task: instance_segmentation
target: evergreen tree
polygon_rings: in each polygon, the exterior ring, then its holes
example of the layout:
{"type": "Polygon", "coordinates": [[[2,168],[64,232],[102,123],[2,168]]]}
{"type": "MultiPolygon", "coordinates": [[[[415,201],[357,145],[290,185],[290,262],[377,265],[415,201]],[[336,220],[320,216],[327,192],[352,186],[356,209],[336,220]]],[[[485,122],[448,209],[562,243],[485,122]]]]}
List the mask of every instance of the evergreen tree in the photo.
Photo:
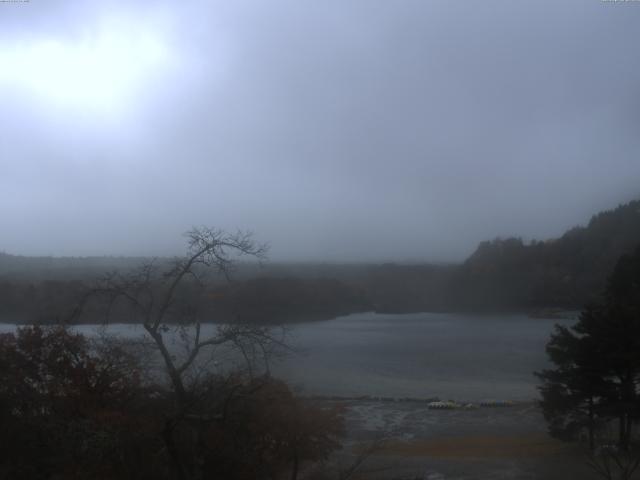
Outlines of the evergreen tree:
{"type": "Polygon", "coordinates": [[[574,439],[583,428],[589,432],[590,446],[594,447],[594,436],[598,424],[617,420],[619,446],[625,450],[629,448],[633,424],[639,416],[638,399],[638,384],[640,380],[640,247],[635,254],[621,257],[609,279],[603,302],[589,306],[581,313],[578,323],[570,328],[558,326],[547,346],[547,353],[556,367],[536,374],[542,381],[540,389],[542,396],[541,404],[551,435],[564,440],[574,439]]]}

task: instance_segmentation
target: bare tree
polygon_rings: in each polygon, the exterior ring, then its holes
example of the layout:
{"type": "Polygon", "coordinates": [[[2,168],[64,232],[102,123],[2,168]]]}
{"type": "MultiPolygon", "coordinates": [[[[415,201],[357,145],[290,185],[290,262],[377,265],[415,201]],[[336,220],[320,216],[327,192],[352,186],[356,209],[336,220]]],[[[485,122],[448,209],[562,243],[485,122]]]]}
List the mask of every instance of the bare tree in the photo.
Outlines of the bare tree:
{"type": "MultiPolygon", "coordinates": [[[[268,246],[254,242],[251,233],[240,232],[229,234],[222,230],[207,228],[195,228],[185,234],[188,242],[186,254],[161,268],[157,261],[151,261],[130,272],[108,274],[91,291],[87,298],[99,295],[107,299],[107,320],[114,305],[123,302],[129,306],[127,310],[136,322],[142,326],[150,338],[152,347],[160,354],[163,370],[168,377],[174,400],[173,415],[168,415],[163,435],[167,452],[173,463],[176,478],[201,478],[200,460],[184,461],[176,444],[174,433],[178,425],[190,424],[197,436],[208,422],[216,421],[211,412],[211,382],[199,380],[198,373],[202,373],[202,367],[210,365],[215,348],[224,346],[233,348],[245,360],[250,372],[256,359],[262,359],[268,367],[268,358],[275,348],[283,346],[282,335],[275,336],[271,328],[238,322],[217,325],[206,335],[195,301],[184,301],[185,291],[203,290],[208,273],[214,272],[229,279],[238,256],[248,256],[263,260],[268,246]],[[206,392],[208,410],[201,409],[203,392],[206,392]],[[180,344],[179,348],[172,344],[177,338],[180,344]]],[[[237,389],[225,388],[215,403],[219,406],[228,403],[237,389]]]]}

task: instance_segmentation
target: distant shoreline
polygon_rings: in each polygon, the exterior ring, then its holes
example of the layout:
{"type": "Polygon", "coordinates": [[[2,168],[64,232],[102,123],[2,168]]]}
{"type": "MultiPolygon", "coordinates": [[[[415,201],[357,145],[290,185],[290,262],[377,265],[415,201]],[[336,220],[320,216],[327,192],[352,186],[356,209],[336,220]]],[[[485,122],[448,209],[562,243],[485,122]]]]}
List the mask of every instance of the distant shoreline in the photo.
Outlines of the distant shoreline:
{"type": "MultiPolygon", "coordinates": [[[[476,315],[481,319],[488,317],[515,315],[522,315],[534,320],[577,320],[581,311],[552,307],[548,307],[534,310],[486,311],[457,310],[445,311],[383,311],[369,310],[353,312],[343,312],[332,316],[320,315],[304,315],[295,320],[289,319],[280,322],[276,321],[266,321],[262,323],[254,322],[247,322],[251,324],[258,324],[266,326],[295,325],[299,324],[324,322],[351,315],[371,314],[376,315],[408,315],[431,314],[456,315],[465,314],[476,315]]],[[[14,325],[18,326],[37,325],[47,326],[58,325],[76,326],[101,325],[140,325],[140,322],[129,322],[119,319],[107,322],[84,321],[69,323],[65,322],[11,321],[0,319],[0,325],[14,325]]],[[[229,323],[222,320],[200,321],[204,325],[212,325],[229,323]]]]}

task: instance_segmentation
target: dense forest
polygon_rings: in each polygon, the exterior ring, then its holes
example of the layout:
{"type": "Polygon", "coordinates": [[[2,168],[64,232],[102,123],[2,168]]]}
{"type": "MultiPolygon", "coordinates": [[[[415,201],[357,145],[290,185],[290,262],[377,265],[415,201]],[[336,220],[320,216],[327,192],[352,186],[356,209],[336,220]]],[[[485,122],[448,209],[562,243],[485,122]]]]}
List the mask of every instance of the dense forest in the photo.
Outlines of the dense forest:
{"type": "Polygon", "coordinates": [[[607,276],[621,256],[632,252],[640,243],[640,201],[637,200],[593,216],[587,225],[573,228],[559,238],[526,243],[520,238],[499,238],[481,243],[470,257],[460,265],[441,266],[433,265],[390,265],[372,266],[362,278],[355,282],[363,287],[377,311],[394,312],[427,311],[526,311],[534,313],[549,309],[579,309],[586,303],[593,301],[604,289],[607,276]]]}
{"type": "MultiPolygon", "coordinates": [[[[621,255],[631,252],[640,242],[640,199],[595,215],[586,226],[575,227],[556,239],[526,242],[518,238],[499,238],[481,243],[470,257],[458,265],[410,264],[356,264],[267,263],[261,266],[254,263],[238,263],[229,284],[224,277],[212,279],[213,290],[207,292],[203,298],[188,298],[214,321],[224,321],[233,318],[265,323],[330,318],[338,315],[364,311],[394,312],[441,311],[500,311],[513,310],[534,312],[549,308],[576,309],[595,298],[604,288],[606,277],[621,255]]],[[[116,270],[125,272],[136,267],[146,259],[117,257],[75,258],[24,257],[0,253],[0,317],[8,321],[49,323],[68,317],[83,292],[108,272],[116,270]]],[[[88,310],[83,321],[96,321],[97,317],[88,310]]],[[[127,312],[123,311],[114,317],[126,321],[127,312]]],[[[187,298],[191,295],[187,287],[183,293],[187,298]]],[[[160,264],[169,260],[159,259],[160,264]]]]}
{"type": "Polygon", "coordinates": [[[450,286],[450,304],[465,308],[542,308],[550,306],[569,308],[578,308],[591,301],[604,289],[607,276],[621,256],[632,252],[640,242],[640,201],[634,201],[610,211],[601,212],[592,217],[587,226],[573,228],[557,239],[542,241],[533,241],[528,244],[517,238],[501,239],[482,243],[457,271],[450,286]]]}

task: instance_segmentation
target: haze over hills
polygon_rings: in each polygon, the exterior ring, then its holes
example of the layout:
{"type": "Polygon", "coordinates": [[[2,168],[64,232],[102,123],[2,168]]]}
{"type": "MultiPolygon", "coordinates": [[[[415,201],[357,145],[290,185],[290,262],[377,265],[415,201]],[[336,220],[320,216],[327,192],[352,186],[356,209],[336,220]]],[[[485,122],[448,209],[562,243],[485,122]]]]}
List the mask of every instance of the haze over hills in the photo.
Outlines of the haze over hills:
{"type": "MultiPolygon", "coordinates": [[[[606,279],[617,259],[640,244],[640,199],[593,216],[587,225],[573,228],[559,238],[527,243],[519,238],[502,238],[481,242],[473,254],[459,265],[409,264],[266,263],[263,267],[252,263],[239,263],[233,286],[226,286],[223,278],[213,278],[212,287],[220,294],[209,297],[200,304],[211,320],[227,320],[239,315],[255,321],[271,322],[329,318],[337,315],[369,310],[384,312],[449,311],[463,310],[478,311],[536,310],[548,308],[578,309],[598,296],[604,287],[606,279]]],[[[16,256],[0,253],[0,314],[3,318],[24,321],[52,321],[63,317],[88,283],[108,271],[135,268],[144,258],[116,257],[61,258],[16,256]]],[[[126,311],[120,317],[126,320],[126,311]]]]}
{"type": "Polygon", "coordinates": [[[0,480],[152,479],[157,480],[326,480],[373,477],[382,480],[453,478],[562,480],[640,468],[640,210],[640,56],[640,0],[553,0],[521,1],[375,0],[165,1],[0,0],[0,452],[0,480]]]}

